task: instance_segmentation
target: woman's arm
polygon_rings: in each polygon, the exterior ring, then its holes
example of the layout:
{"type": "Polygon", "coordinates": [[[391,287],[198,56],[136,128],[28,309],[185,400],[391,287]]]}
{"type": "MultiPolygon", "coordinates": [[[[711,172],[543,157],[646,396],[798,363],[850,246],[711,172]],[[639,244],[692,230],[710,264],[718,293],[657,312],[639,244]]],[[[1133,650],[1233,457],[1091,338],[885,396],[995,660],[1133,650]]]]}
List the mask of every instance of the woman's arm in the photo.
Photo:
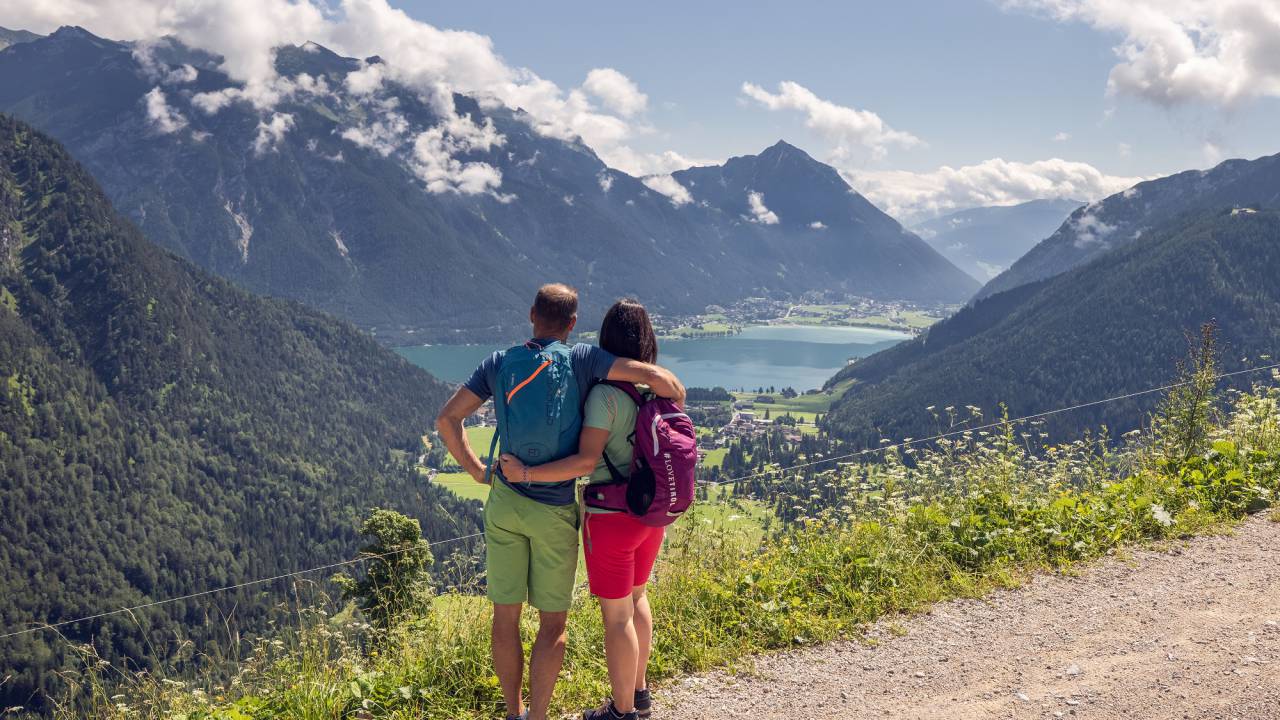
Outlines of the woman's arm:
{"type": "Polygon", "coordinates": [[[503,475],[510,482],[554,483],[585,476],[593,471],[602,455],[609,436],[609,430],[589,427],[584,427],[580,436],[579,450],[576,454],[548,463],[535,466],[526,466],[516,456],[504,452],[500,458],[503,475]]]}
{"type": "Polygon", "coordinates": [[[660,366],[641,362],[633,359],[618,357],[610,368],[607,379],[618,380],[647,385],[657,396],[672,400],[683,409],[686,398],[686,389],[678,378],[669,370],[660,366]]]}

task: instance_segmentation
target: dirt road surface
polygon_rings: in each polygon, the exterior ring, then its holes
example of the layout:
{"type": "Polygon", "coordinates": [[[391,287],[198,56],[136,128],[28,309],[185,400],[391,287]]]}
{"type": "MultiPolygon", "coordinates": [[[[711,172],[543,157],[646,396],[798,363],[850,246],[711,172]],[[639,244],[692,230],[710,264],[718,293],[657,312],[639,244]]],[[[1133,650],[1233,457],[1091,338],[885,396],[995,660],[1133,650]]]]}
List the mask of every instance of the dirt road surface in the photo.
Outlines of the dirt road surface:
{"type": "Polygon", "coordinates": [[[1200,718],[1255,720],[1280,719],[1280,524],[1258,515],[1227,535],[1198,538],[1163,551],[1140,550],[1093,565],[1075,577],[1042,575],[1023,588],[978,599],[937,604],[928,614],[882,621],[868,632],[874,642],[842,642],[755,659],[751,673],[735,677],[719,673],[686,678],[657,693],[655,718],[691,719],[741,717],[762,720],[808,718],[897,718],[953,720],[996,718],[1165,719],[1200,718]]]}

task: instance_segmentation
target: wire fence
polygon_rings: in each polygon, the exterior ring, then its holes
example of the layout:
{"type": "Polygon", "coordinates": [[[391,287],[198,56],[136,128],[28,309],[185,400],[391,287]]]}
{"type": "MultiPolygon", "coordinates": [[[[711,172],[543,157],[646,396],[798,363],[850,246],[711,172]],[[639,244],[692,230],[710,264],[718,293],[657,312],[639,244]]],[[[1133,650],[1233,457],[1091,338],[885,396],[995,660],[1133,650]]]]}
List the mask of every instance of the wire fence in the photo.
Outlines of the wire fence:
{"type": "MultiPolygon", "coordinates": [[[[1128,399],[1167,391],[1190,384],[1195,381],[1184,381],[1018,417],[955,430],[917,439],[913,438],[861,450],[785,467],[771,468],[760,472],[717,481],[700,483],[705,486],[717,486],[865,456],[876,453],[944,439],[972,432],[1001,427],[1128,399]]],[[[49,624],[44,624],[0,634],[0,640],[43,631],[52,630],[69,625],[222,593],[392,556],[412,550],[413,546],[377,554],[365,554],[355,558],[320,566],[239,583],[108,611],[49,624]]],[[[1215,382],[1228,378],[1270,370],[1280,370],[1280,363],[1214,375],[1215,382]]],[[[430,542],[429,548],[484,536],[483,531],[430,542]]]]}

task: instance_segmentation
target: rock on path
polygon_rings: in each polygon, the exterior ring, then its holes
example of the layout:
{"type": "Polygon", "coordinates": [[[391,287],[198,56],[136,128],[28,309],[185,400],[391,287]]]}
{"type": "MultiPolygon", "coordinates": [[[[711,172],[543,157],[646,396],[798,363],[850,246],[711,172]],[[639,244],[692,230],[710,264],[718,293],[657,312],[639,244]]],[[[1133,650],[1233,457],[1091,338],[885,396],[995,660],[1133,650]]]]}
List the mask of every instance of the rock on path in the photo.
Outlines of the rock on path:
{"type": "Polygon", "coordinates": [[[1077,576],[1041,575],[1019,590],[999,592],[985,599],[947,602],[917,617],[884,620],[869,632],[879,643],[843,642],[756,658],[751,676],[735,677],[719,673],[687,678],[661,690],[655,718],[890,718],[933,719],[1007,718],[1158,719],[1201,718],[1280,719],[1280,523],[1254,516],[1229,535],[1198,538],[1163,552],[1141,550],[1096,564],[1077,576]]]}

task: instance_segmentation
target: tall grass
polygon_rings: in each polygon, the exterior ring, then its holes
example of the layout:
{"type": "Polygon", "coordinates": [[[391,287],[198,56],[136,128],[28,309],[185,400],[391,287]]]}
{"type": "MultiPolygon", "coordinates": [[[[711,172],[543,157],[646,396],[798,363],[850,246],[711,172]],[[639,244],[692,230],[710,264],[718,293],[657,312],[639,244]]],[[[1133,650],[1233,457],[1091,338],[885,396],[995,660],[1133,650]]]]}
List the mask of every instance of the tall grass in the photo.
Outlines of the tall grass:
{"type": "MultiPolygon", "coordinates": [[[[740,661],[752,653],[857,635],[865,624],[891,613],[914,611],[942,599],[973,596],[1018,583],[1035,571],[1065,569],[1127,545],[1176,538],[1219,528],[1275,503],[1280,487],[1280,392],[1262,387],[1230,397],[1221,416],[1206,419],[1203,433],[1175,432],[1186,452],[1170,453],[1160,439],[1171,434],[1159,427],[1112,442],[1103,436],[1054,445],[1034,423],[960,436],[927,449],[888,452],[880,463],[843,466],[808,478],[790,500],[802,519],[769,535],[741,523],[751,512],[728,514],[718,507],[695,513],[672,527],[650,594],[657,626],[650,678],[657,680],[740,661]]],[[[500,717],[503,710],[488,656],[488,608],[483,599],[463,593],[434,596],[423,610],[384,629],[371,627],[345,611],[334,618],[317,609],[300,609],[294,626],[256,644],[221,688],[197,681],[185,684],[146,674],[117,678],[91,660],[73,677],[79,696],[59,714],[108,718],[435,718],[500,717]]],[[[570,616],[568,651],[555,705],[574,711],[607,693],[601,626],[596,606],[581,590],[570,616]]]]}

